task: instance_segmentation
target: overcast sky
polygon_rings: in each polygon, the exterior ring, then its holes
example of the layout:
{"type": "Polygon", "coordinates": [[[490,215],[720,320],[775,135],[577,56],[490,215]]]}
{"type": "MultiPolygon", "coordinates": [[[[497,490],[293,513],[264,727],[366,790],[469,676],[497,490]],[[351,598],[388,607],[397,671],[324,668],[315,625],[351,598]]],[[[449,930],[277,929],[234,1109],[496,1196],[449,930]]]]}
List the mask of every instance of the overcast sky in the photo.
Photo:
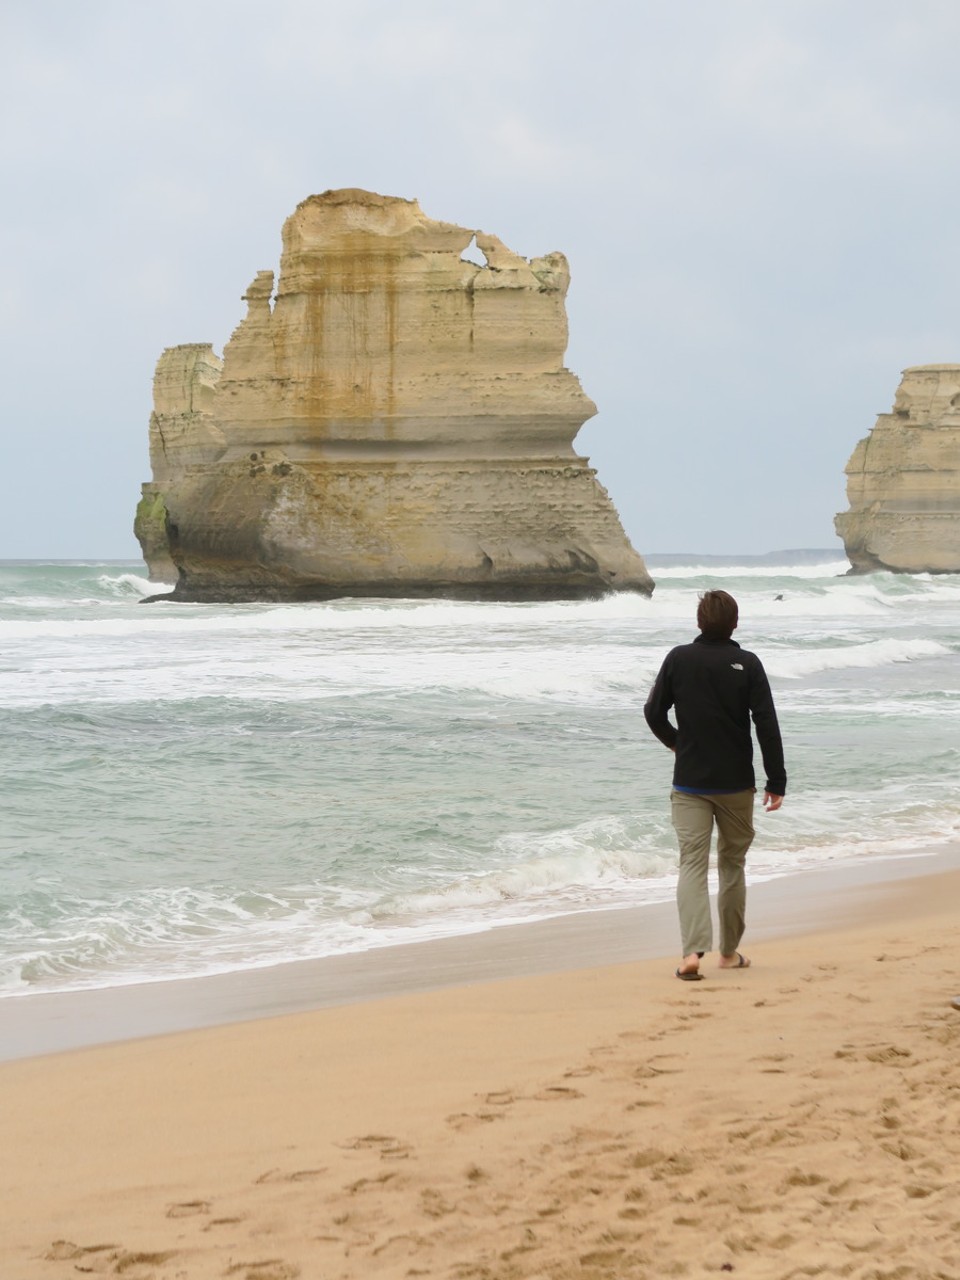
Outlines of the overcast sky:
{"type": "Polygon", "coordinates": [[[1,424],[0,557],[135,556],[131,525],[141,482],[149,478],[147,435],[153,368],[164,346],[205,340],[220,351],[245,310],[239,296],[258,269],[278,267],[281,223],[305,195],[347,185],[418,199],[428,216],[491,232],[528,257],[560,248],[571,263],[569,364],[601,411],[579,434],[638,551],[748,552],[837,545],[831,519],[845,505],[843,468],[855,443],[890,406],[903,366],[960,359],[960,2],[946,0],[489,0],[481,6],[429,0],[0,0],[0,244],[1,424]]]}

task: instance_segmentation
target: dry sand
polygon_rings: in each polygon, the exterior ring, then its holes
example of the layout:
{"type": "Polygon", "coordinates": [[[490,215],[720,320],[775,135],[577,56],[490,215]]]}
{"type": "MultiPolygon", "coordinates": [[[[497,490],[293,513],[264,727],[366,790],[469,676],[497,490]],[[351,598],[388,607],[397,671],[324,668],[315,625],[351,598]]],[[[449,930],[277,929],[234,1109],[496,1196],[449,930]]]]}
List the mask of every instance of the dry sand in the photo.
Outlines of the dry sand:
{"type": "Polygon", "coordinates": [[[750,970],[709,973],[703,983],[680,984],[663,958],[499,981],[15,1061],[0,1065],[0,1280],[122,1275],[129,1280],[336,1280],[341,1277],[448,1277],[452,1280],[590,1280],[733,1275],[768,1280],[816,1276],[879,1280],[956,1280],[960,1275],[960,1012],[950,1002],[960,991],[955,945],[960,870],[899,881],[868,902],[854,926],[753,942],[750,970]]]}

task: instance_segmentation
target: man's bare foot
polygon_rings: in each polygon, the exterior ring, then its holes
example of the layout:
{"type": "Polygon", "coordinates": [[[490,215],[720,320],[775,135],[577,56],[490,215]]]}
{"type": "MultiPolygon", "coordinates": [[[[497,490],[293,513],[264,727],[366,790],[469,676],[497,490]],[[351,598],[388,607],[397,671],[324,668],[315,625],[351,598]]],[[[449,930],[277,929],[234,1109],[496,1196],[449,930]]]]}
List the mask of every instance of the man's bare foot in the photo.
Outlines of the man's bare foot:
{"type": "Polygon", "coordinates": [[[694,979],[699,976],[699,963],[700,957],[699,953],[690,953],[684,957],[676,972],[677,976],[683,979],[690,980],[694,979]]]}
{"type": "Polygon", "coordinates": [[[721,955],[719,962],[719,967],[729,969],[744,968],[749,967],[751,963],[750,959],[737,952],[735,952],[730,955],[721,955]]]}

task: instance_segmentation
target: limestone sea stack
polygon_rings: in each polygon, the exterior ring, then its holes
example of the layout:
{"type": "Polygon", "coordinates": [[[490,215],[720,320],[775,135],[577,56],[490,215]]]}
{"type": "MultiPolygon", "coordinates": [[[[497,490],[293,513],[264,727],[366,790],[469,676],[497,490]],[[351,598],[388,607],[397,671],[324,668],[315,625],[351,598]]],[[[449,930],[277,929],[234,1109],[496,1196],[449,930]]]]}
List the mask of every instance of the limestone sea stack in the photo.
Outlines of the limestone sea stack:
{"type": "Polygon", "coordinates": [[[526,261],[491,235],[425,217],[417,202],[348,188],[308,197],[285,222],[278,286],[271,271],[259,271],[244,295],[248,310],[219,359],[209,344],[166,349],[157,365],[150,431],[151,482],[144,485],[135,526],[152,578],[176,582],[172,598],[186,601],[301,600],[354,596],[444,596],[495,600],[573,598],[616,591],[651,592],[653,584],[588,461],[573,450],[574,436],[596,409],[564,362],[569,264],[560,252],[526,261]],[[474,241],[486,265],[463,256],[474,241]]]}
{"type": "Polygon", "coordinates": [[[835,527],[844,544],[854,572],[891,571],[945,573],[960,572],[960,364],[937,364],[904,369],[891,413],[881,414],[871,432],[858,443],[846,467],[849,510],[836,516],[835,527]]]}

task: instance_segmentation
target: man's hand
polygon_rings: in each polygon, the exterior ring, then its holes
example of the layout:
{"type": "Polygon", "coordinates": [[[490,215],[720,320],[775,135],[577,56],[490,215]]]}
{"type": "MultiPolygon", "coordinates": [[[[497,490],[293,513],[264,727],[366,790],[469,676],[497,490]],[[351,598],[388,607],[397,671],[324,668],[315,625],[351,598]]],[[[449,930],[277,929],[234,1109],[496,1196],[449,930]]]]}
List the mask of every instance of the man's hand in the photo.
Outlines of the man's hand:
{"type": "Polygon", "coordinates": [[[783,802],[783,796],[772,793],[766,790],[763,799],[763,806],[767,812],[772,812],[780,809],[783,802]]]}

